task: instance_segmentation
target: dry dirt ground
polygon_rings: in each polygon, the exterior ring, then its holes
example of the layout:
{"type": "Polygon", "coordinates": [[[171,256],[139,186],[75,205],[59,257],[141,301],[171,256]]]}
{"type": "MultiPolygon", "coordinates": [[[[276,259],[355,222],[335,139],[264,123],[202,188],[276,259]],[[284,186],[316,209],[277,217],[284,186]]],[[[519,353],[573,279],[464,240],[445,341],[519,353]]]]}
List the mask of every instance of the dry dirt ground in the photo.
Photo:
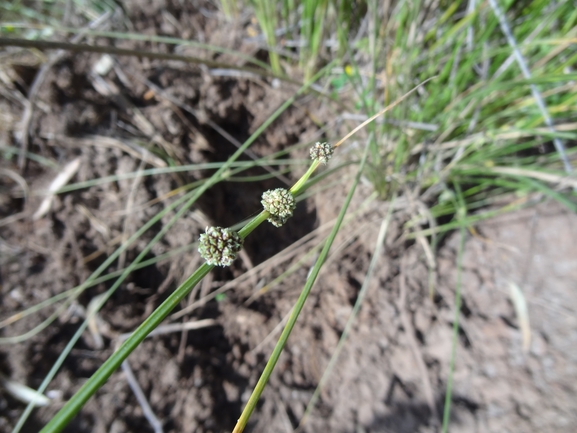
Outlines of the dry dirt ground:
{"type": "MultiPolygon", "coordinates": [[[[451,431],[508,432],[576,431],[577,419],[577,217],[555,203],[548,202],[480,224],[465,236],[462,279],[461,326],[456,350],[451,422],[451,431]],[[526,351],[511,296],[511,284],[517,284],[527,302],[532,335],[526,351]]],[[[94,71],[101,54],[62,54],[47,71],[37,94],[29,128],[29,150],[62,167],[79,157],[80,167],[72,181],[76,182],[163,165],[163,161],[143,148],[156,148],[180,165],[225,160],[237,149],[214,130],[215,124],[243,142],[295,89],[258,78],[218,77],[205,68],[140,58],[117,57],[111,70],[100,76],[94,71]]],[[[435,295],[429,298],[429,269],[422,245],[405,240],[402,229],[403,215],[393,217],[374,279],[328,386],[303,428],[308,432],[438,432],[450,363],[459,233],[449,235],[438,250],[435,295]]],[[[278,327],[298,296],[313,257],[301,268],[256,298],[254,290],[268,284],[319,242],[316,236],[294,255],[271,263],[254,276],[237,283],[224,297],[204,303],[174,322],[214,319],[211,327],[150,337],[129,358],[130,367],[165,432],[230,432],[273,347],[278,327]]],[[[174,200],[169,191],[211,173],[206,171],[120,180],[66,193],[55,199],[48,214],[33,221],[41,199],[32,195],[25,199],[17,177],[3,174],[19,172],[16,156],[2,159],[0,320],[82,283],[128,237],[174,200]]],[[[372,204],[340,234],[332,255],[315,286],[249,427],[252,432],[290,432],[296,427],[343,330],[365,277],[386,204],[372,204]]],[[[134,329],[200,263],[193,248],[131,274],[102,310],[97,326],[103,341],[86,331],[47,390],[55,402],[35,411],[23,431],[37,431],[113,351],[119,335],[134,329]]],[[[245,29],[227,29],[207,5],[154,2],[127,2],[123,18],[113,17],[106,26],[122,30],[128,21],[135,32],[202,40],[262,57],[262,51],[246,41],[245,29]]],[[[265,224],[247,240],[245,253],[230,269],[214,271],[188,299],[187,305],[258,265],[312,231],[322,236],[322,227],[334,218],[346,192],[340,185],[300,203],[295,217],[281,230],[265,224]]],[[[247,183],[226,182],[212,188],[145,257],[149,259],[193,244],[207,224],[231,225],[258,210],[261,191],[283,185],[283,178],[247,183]]],[[[0,346],[0,370],[9,378],[36,388],[78,327],[92,299],[110,287],[111,281],[90,287],[45,330],[19,343],[0,346]]],[[[89,402],[69,428],[70,432],[153,431],[121,370],[89,402]]],[[[24,99],[42,65],[23,50],[3,53],[10,61],[0,106],[2,114],[1,147],[18,146],[25,109],[24,99]]],[[[304,98],[282,115],[250,149],[259,157],[315,137],[318,128],[313,119],[328,119],[321,103],[304,98]]],[[[42,189],[57,175],[54,169],[30,159],[22,175],[31,193],[42,189]]],[[[25,406],[0,389],[0,431],[10,431],[25,406]]],[[[169,219],[172,212],[143,236],[106,270],[112,272],[131,262],[169,219]]],[[[50,307],[0,330],[2,338],[23,334],[57,311],[50,307]]],[[[116,46],[163,51],[173,50],[163,44],[123,41],[116,46]]],[[[212,56],[220,61],[234,61],[196,48],[184,48],[184,54],[212,56]]],[[[357,209],[369,190],[361,187],[353,209],[357,209]]],[[[264,169],[252,169],[247,175],[266,175],[264,169]]],[[[305,151],[294,151],[291,157],[305,157],[305,151]]]]}

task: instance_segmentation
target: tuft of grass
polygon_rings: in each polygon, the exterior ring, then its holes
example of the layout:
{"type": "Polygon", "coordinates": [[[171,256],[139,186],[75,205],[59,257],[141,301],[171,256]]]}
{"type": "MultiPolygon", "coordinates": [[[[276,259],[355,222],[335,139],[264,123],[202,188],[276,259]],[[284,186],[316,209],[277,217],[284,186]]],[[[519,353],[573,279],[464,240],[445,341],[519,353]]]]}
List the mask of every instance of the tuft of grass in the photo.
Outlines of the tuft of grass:
{"type": "Polygon", "coordinates": [[[265,36],[266,41],[270,49],[269,54],[272,70],[279,75],[281,71],[280,59],[279,55],[276,51],[277,41],[276,33],[277,21],[277,13],[275,5],[275,2],[271,2],[266,0],[251,0],[255,11],[256,16],[265,36]]]}

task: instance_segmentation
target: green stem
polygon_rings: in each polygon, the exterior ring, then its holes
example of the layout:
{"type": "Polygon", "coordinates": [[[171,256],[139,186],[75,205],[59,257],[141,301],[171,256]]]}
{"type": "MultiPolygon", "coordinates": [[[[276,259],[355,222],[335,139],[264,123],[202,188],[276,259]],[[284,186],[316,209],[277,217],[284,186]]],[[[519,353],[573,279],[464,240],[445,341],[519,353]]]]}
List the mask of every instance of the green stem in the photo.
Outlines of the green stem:
{"type": "Polygon", "coordinates": [[[315,160],[311,165],[307,171],[293,186],[290,190],[290,192],[294,195],[292,196],[297,196],[301,191],[302,190],[304,185],[309,178],[319,165],[321,163],[317,160],[315,160]]]}
{"type": "MultiPolygon", "coordinates": [[[[49,433],[61,431],[79,411],[87,401],[106,381],[111,375],[150,332],[158,326],[161,322],[178,304],[190,291],[213,267],[205,263],[153,312],[121,346],[96,372],[50,421],[41,431],[41,433],[49,433]]],[[[197,190],[193,196],[172,219],[180,217],[183,212],[190,207],[203,192],[218,181],[224,172],[229,169],[231,165],[273,121],[294,102],[297,96],[301,94],[333,64],[331,63],[308,82],[292,97],[283,103],[222,166],[202,187],[197,190]]],[[[242,232],[246,236],[251,232],[263,221],[268,217],[268,212],[262,212],[257,217],[247,224],[247,228],[242,232]]],[[[102,303],[113,293],[114,285],[108,292],[102,303]]],[[[146,250],[141,253],[137,259],[138,262],[146,252],[146,250]]],[[[123,278],[121,277],[114,286],[119,286],[123,278]]],[[[157,236],[161,236],[166,227],[157,236]]],[[[74,344],[74,338],[68,345],[74,344]]],[[[86,327],[87,321],[81,326],[86,327]]],[[[75,336],[80,337],[78,331],[75,336]]]]}
{"type": "Polygon", "coordinates": [[[150,315],[119,348],[93,375],[80,389],[50,421],[40,432],[43,433],[61,431],[78,412],[95,392],[106,382],[113,372],[119,368],[122,363],[128,356],[162,321],[184,298],[190,291],[214,266],[205,263],[201,266],[150,315]]]}
{"type": "Polygon", "coordinates": [[[384,249],[384,240],[393,214],[394,204],[396,200],[396,196],[394,196],[389,205],[386,217],[383,220],[377,238],[372,258],[361,288],[356,301],[342,333],[336,348],[307,406],[299,424],[299,430],[305,423],[308,417],[314,408],[337,362],[356,319],[361,306],[368,291],[373,275],[375,269],[384,249]]]}
{"type": "MultiPolygon", "coordinates": [[[[366,163],[369,148],[368,145],[365,149],[356,177],[351,187],[334,226],[315,265],[312,270],[283,331],[265,367],[261,376],[235,427],[232,433],[242,433],[268,381],[300,313],[324,262],[328,254],[330,248],[339,230],[366,163]]],[[[318,161],[312,164],[311,168],[318,166],[318,161]]],[[[303,177],[310,176],[308,170],[303,177]]],[[[291,192],[295,189],[292,187],[291,192]]]]}
{"type": "Polygon", "coordinates": [[[243,240],[255,229],[270,216],[269,212],[264,210],[259,214],[252,220],[243,227],[238,233],[243,240]]]}
{"type": "Polygon", "coordinates": [[[459,323],[461,304],[461,289],[462,265],[465,237],[465,222],[466,210],[460,187],[455,183],[459,203],[457,213],[457,217],[460,224],[460,240],[457,259],[457,276],[455,302],[455,315],[453,325],[452,347],[445,399],[443,417],[442,432],[447,433],[449,424],[452,395],[453,376],[459,327],[459,323]]]}

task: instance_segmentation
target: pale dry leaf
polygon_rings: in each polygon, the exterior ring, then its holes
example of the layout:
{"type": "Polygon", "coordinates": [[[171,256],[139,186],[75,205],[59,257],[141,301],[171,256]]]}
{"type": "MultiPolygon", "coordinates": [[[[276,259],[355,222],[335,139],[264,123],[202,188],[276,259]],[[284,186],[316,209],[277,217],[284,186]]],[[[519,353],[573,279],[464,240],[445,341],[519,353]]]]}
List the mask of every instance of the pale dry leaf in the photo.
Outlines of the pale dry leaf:
{"type": "Polygon", "coordinates": [[[517,318],[522,335],[522,346],[525,353],[529,352],[531,340],[531,334],[527,303],[525,298],[520,288],[515,283],[511,282],[509,283],[511,299],[514,306],[517,318]]]}
{"type": "Polygon", "coordinates": [[[26,404],[31,403],[38,407],[42,406],[46,406],[50,403],[50,399],[37,391],[27,386],[12,380],[0,374],[0,386],[8,392],[14,398],[26,404]]]}
{"type": "Polygon", "coordinates": [[[47,214],[52,204],[56,192],[70,181],[79,169],[81,161],[81,158],[76,158],[67,164],[51,183],[46,193],[47,195],[43,200],[40,206],[33,216],[33,220],[38,220],[47,214]]]}

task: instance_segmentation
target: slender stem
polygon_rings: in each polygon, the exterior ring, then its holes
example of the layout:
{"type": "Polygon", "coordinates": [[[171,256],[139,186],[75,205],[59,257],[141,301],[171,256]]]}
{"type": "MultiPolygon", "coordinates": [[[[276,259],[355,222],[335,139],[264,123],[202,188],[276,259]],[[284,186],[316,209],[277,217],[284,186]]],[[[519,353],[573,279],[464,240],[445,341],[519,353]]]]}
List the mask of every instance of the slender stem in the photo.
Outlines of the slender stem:
{"type": "MultiPolygon", "coordinates": [[[[149,333],[153,331],[190,291],[214,266],[205,263],[174,292],[149,316],[119,348],[94,374],[75,395],[74,399],[70,400],[44,428],[41,433],[60,431],[70,421],[89,399],[106,381],[128,356],[146,337],[149,333]]],[[[239,233],[244,238],[250,234],[257,227],[268,218],[269,212],[263,211],[247,224],[239,233]]],[[[309,177],[312,172],[310,168],[298,183],[309,177]]],[[[318,163],[312,163],[311,168],[318,168],[318,163]]]]}
{"type": "MultiPolygon", "coordinates": [[[[195,199],[196,191],[191,191],[157,214],[132,236],[119,248],[88,278],[86,282],[75,289],[71,295],[71,299],[78,297],[86,287],[110,265],[113,260],[117,257],[133,242],[147,230],[164,215],[173,209],[184,200],[188,200],[183,206],[148,244],[131,265],[124,270],[121,275],[107,292],[93,312],[89,314],[67,344],[56,360],[39,387],[38,392],[43,393],[62,365],[75,344],[79,340],[91,317],[99,311],[106,301],[114,292],[119,287],[121,283],[142,259],[152,247],[156,243],[183,212],[192,204],[195,199]]],[[[27,419],[34,407],[33,402],[30,402],[25,409],[11,433],[18,433],[22,428],[27,419]]]]}
{"type": "Polygon", "coordinates": [[[452,395],[453,375],[456,355],[456,351],[459,327],[459,322],[461,306],[461,289],[462,265],[465,237],[465,219],[466,211],[458,185],[455,184],[460,204],[458,208],[457,215],[460,225],[460,241],[457,256],[457,276],[455,302],[455,315],[453,325],[452,347],[449,370],[449,374],[446,391],[443,417],[442,432],[447,433],[449,424],[452,395]]]}
{"type": "Polygon", "coordinates": [[[304,175],[296,182],[290,190],[291,193],[295,196],[299,194],[303,188],[304,185],[311,175],[316,169],[319,165],[321,163],[317,160],[315,160],[304,175]]]}
{"type": "Polygon", "coordinates": [[[206,263],[202,265],[151,314],[118,349],[114,354],[110,356],[107,360],[80,389],[50,421],[40,432],[44,433],[61,431],[78,412],[93,394],[106,382],[113,372],[119,368],[122,363],[128,356],[139,345],[185,297],[196,284],[214,268],[206,263]]]}
{"type": "Polygon", "coordinates": [[[0,37],[0,46],[16,46],[24,48],[53,49],[60,49],[79,52],[90,52],[103,53],[115,55],[141,57],[171,61],[180,61],[191,64],[203,64],[211,68],[221,68],[232,69],[252,73],[261,76],[276,78],[295,84],[301,84],[296,81],[282,75],[258,68],[246,67],[238,66],[196,57],[186,56],[176,54],[155,52],[120,48],[112,46],[103,46],[54,41],[21,39],[0,37]]]}
{"type": "Polygon", "coordinates": [[[428,78],[399,98],[391,104],[381,110],[363,122],[346,135],[334,145],[335,148],[339,146],[350,137],[380,116],[382,115],[396,106],[412,93],[432,79],[436,78],[436,76],[428,78]]]}
{"type": "MultiPolygon", "coordinates": [[[[324,262],[335,238],[338,233],[347,210],[360,179],[369,155],[370,144],[366,145],[356,176],[338,216],[335,224],[309,276],[285,327],[244,409],[232,433],[242,433],[263,391],[291,333],[293,328],[300,313],[324,262]]],[[[314,162],[311,167],[295,185],[291,190],[294,195],[298,194],[304,186],[306,180],[318,166],[318,161],[314,162]]],[[[377,116],[382,114],[389,108],[397,104],[413,91],[430,80],[430,78],[414,88],[402,97],[385,109],[380,111],[377,115],[371,117],[369,121],[374,120],[377,116]]],[[[352,132],[348,134],[342,139],[335,146],[342,144],[346,139],[359,130],[359,128],[355,128],[352,132]]],[[[363,125],[368,124],[365,121],[363,125]]]]}
{"type": "Polygon", "coordinates": [[[369,147],[366,146],[356,177],[351,187],[335,224],[299,297],[291,313],[288,321],[262,373],[260,378],[253,391],[232,433],[242,433],[266,385],[290,335],[300,313],[324,262],[328,254],[330,248],[339,230],[366,163],[369,147]]]}
{"type": "MultiPolygon", "coordinates": [[[[160,323],[178,304],[190,291],[214,266],[205,263],[154,311],[120,347],[91,377],[81,388],[50,421],[40,432],[45,433],[60,432],[79,411],[87,401],[106,381],[111,375],[150,332],[156,328],[160,323]]],[[[301,94],[333,64],[331,63],[322,70],[290,98],[281,105],[222,166],[206,183],[195,192],[193,196],[173,218],[178,218],[205,191],[220,180],[224,172],[229,169],[231,165],[282,112],[296,100],[297,96],[301,94]]],[[[245,236],[253,230],[266,218],[268,213],[261,213],[258,217],[249,222],[248,227],[244,232],[245,236]]],[[[87,320],[75,335],[77,339],[82,331],[82,327],[86,328],[87,320]]],[[[102,303],[114,292],[112,287],[102,303]]],[[[114,286],[119,285],[125,275],[124,273],[114,286]]],[[[137,261],[146,253],[146,249],[138,256],[137,261]]],[[[164,227],[155,239],[159,236],[168,228],[164,227]]],[[[69,345],[74,344],[74,339],[69,345]]],[[[147,248],[151,249],[151,243],[147,248]]]]}
{"type": "Polygon", "coordinates": [[[270,216],[269,212],[264,210],[259,214],[252,220],[243,227],[238,233],[243,240],[255,229],[270,216]]]}
{"type": "Polygon", "coordinates": [[[378,262],[384,251],[384,241],[393,212],[396,197],[393,197],[389,205],[386,217],[383,220],[377,238],[372,258],[361,288],[356,301],[345,326],[338,343],[320,380],[311,398],[299,423],[298,431],[301,431],[308,417],[312,411],[336,364],[343,349],[368,290],[373,277],[374,270],[378,262]]]}

